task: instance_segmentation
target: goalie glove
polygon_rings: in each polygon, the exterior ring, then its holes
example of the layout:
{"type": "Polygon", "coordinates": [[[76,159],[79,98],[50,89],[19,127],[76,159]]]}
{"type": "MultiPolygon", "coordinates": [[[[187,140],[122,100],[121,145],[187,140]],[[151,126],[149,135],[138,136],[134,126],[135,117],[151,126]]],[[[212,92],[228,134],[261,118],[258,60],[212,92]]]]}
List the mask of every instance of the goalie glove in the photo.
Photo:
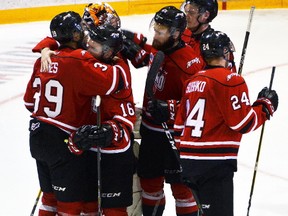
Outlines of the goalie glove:
{"type": "Polygon", "coordinates": [[[138,45],[143,48],[144,44],[145,45],[147,41],[147,39],[143,34],[139,33],[135,33],[128,30],[122,30],[122,32],[126,39],[130,40],[137,44],[138,45]]]}
{"type": "Polygon", "coordinates": [[[264,87],[259,93],[257,99],[253,104],[253,106],[262,105],[263,105],[262,111],[266,113],[266,116],[268,120],[270,120],[270,116],[273,116],[273,113],[277,110],[278,106],[278,95],[276,91],[274,90],[270,90],[266,87],[264,87]]]}
{"type": "Polygon", "coordinates": [[[147,66],[149,61],[149,53],[148,53],[137,44],[131,40],[127,39],[123,41],[123,49],[121,50],[121,54],[126,58],[130,60],[132,64],[135,68],[139,68],[145,66],[147,66]]]}
{"type": "Polygon", "coordinates": [[[165,101],[159,100],[151,100],[153,101],[148,101],[147,111],[150,112],[151,115],[153,119],[156,123],[161,123],[166,122],[169,120],[175,121],[176,110],[177,108],[177,104],[176,100],[169,100],[165,101]]]}

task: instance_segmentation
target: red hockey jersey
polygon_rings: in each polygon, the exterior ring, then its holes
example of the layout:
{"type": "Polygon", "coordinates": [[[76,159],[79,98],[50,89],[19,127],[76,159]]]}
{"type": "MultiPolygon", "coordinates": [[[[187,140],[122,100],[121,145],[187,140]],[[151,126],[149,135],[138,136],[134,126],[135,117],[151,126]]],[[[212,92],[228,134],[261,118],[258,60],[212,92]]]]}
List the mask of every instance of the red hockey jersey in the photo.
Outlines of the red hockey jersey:
{"type": "MultiPolygon", "coordinates": [[[[131,74],[128,65],[127,60],[123,60],[126,64],[123,71],[122,75],[126,81],[125,85],[125,89],[121,90],[109,95],[105,95],[101,97],[101,118],[102,122],[113,119],[120,123],[123,128],[124,132],[124,136],[121,142],[112,144],[112,145],[106,148],[102,148],[101,151],[103,153],[120,153],[127,150],[131,144],[131,139],[130,135],[133,130],[134,124],[136,120],[134,101],[131,85],[131,74]]],[[[57,50],[60,45],[56,40],[50,37],[46,37],[37,44],[32,50],[34,52],[40,52],[44,47],[48,47],[52,50],[57,50]]],[[[95,112],[91,112],[87,111],[92,115],[88,118],[95,119],[95,112]]],[[[97,148],[91,148],[92,151],[97,151],[97,148]]],[[[122,67],[124,63],[121,63],[122,67]]]]}
{"type": "MultiPolygon", "coordinates": [[[[194,35],[193,34],[190,30],[186,28],[181,37],[181,38],[183,41],[194,49],[197,55],[203,55],[201,54],[200,45],[200,40],[202,36],[203,33],[206,32],[210,31],[214,31],[214,29],[213,29],[209,26],[204,32],[200,34],[194,35]]],[[[228,61],[229,59],[229,67],[232,72],[237,72],[236,67],[234,61],[234,55],[231,51],[228,61]]]]}
{"type": "Polygon", "coordinates": [[[210,168],[220,163],[231,163],[236,168],[236,161],[241,138],[243,133],[247,133],[256,129],[266,121],[266,115],[262,110],[262,105],[252,107],[250,103],[247,86],[244,80],[240,75],[233,73],[228,69],[220,67],[216,67],[199,72],[185,84],[184,95],[181,101],[176,117],[174,128],[181,135],[179,139],[175,139],[180,151],[180,159],[186,161],[184,164],[189,164],[187,170],[196,175],[206,171],[210,168]]]}
{"type": "MultiPolygon", "coordinates": [[[[113,142],[110,146],[101,149],[101,152],[111,154],[120,153],[126,151],[130,147],[131,143],[131,136],[136,120],[135,108],[131,85],[131,81],[128,81],[129,85],[125,89],[110,95],[102,96],[101,101],[102,101],[100,106],[101,114],[101,120],[102,122],[110,120],[114,120],[121,124],[124,132],[123,137],[121,141],[117,143],[113,142]]],[[[92,151],[97,151],[97,148],[91,148],[92,151]]],[[[131,79],[131,77],[128,78],[131,79]]]]}
{"type": "Polygon", "coordinates": [[[50,37],[47,37],[45,38],[38,43],[32,50],[32,52],[41,52],[42,49],[46,47],[49,47],[51,51],[52,50],[57,50],[60,46],[60,45],[55,39],[50,37]]]}
{"type": "MultiPolygon", "coordinates": [[[[191,47],[183,44],[181,46],[169,53],[165,53],[165,58],[163,63],[160,69],[157,74],[154,85],[154,93],[155,99],[163,100],[164,101],[169,100],[173,100],[180,101],[183,92],[184,82],[188,79],[193,75],[204,67],[204,61],[201,56],[197,55],[191,47]]],[[[153,124],[153,121],[151,119],[151,114],[147,110],[148,97],[145,93],[143,104],[143,114],[142,123],[147,127],[153,130],[159,131],[163,131],[161,125],[153,124]]],[[[169,124],[169,129],[173,129],[173,122],[169,124]]],[[[151,60],[153,60],[153,55],[151,52],[151,60]]]]}
{"type": "Polygon", "coordinates": [[[197,55],[201,55],[200,48],[200,37],[201,39],[200,34],[197,38],[193,36],[191,31],[190,30],[186,28],[182,34],[181,39],[187,44],[193,48],[197,54],[197,55]]]}
{"type": "Polygon", "coordinates": [[[125,80],[126,73],[130,73],[129,69],[126,63],[121,59],[113,66],[101,63],[86,51],[81,49],[73,50],[69,48],[63,48],[57,52],[56,56],[51,57],[52,62],[48,72],[40,72],[40,59],[37,60],[34,66],[33,73],[27,87],[24,97],[25,106],[32,112],[32,116],[38,118],[43,121],[54,125],[68,132],[73,132],[79,127],[86,124],[95,124],[96,120],[96,116],[92,109],[92,98],[96,95],[107,95],[111,94],[117,90],[120,75],[123,77],[125,85],[129,81],[125,80]]]}

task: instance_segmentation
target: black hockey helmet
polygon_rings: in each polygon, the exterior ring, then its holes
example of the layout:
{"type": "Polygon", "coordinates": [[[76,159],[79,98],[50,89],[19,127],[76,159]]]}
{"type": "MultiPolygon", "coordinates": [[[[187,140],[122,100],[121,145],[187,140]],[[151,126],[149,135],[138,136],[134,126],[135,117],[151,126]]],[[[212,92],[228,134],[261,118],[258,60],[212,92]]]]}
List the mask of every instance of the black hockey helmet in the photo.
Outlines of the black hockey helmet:
{"type": "Polygon", "coordinates": [[[69,12],[64,12],[57,15],[51,20],[50,25],[50,30],[52,37],[56,40],[61,43],[65,43],[71,41],[73,38],[73,32],[77,32],[81,33],[83,31],[81,25],[81,16],[77,13],[73,11],[67,11],[69,12]]]}
{"type": "Polygon", "coordinates": [[[206,10],[209,11],[210,15],[208,19],[208,22],[210,22],[217,16],[218,12],[218,4],[217,0],[186,0],[186,4],[197,4],[195,5],[199,6],[199,12],[202,13],[206,11],[206,10]]]}
{"type": "Polygon", "coordinates": [[[181,33],[185,30],[187,22],[186,20],[186,16],[184,12],[180,10],[173,6],[166,6],[157,12],[151,22],[150,27],[153,22],[153,21],[160,24],[168,27],[171,29],[175,28],[175,29],[180,31],[181,33]]]}
{"type": "Polygon", "coordinates": [[[225,55],[229,52],[234,52],[235,50],[234,46],[229,37],[224,33],[220,31],[210,31],[203,33],[203,34],[200,40],[200,46],[201,52],[204,58],[207,59],[207,58],[224,57],[225,59],[225,55]]]}
{"type": "Polygon", "coordinates": [[[94,41],[100,43],[108,48],[113,48],[113,53],[116,54],[122,49],[123,45],[123,36],[121,30],[118,29],[109,24],[105,25],[95,26],[89,29],[88,28],[90,38],[94,41]]]}

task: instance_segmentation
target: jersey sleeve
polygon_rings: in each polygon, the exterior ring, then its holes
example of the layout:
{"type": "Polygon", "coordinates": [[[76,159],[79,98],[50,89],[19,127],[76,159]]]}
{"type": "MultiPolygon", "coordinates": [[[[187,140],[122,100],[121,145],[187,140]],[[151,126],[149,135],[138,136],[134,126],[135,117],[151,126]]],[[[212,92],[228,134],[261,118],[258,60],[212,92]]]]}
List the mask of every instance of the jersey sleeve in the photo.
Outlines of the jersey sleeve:
{"type": "Polygon", "coordinates": [[[42,49],[46,47],[47,47],[51,50],[56,50],[58,49],[60,44],[54,39],[50,37],[47,37],[45,38],[38,43],[32,50],[32,52],[41,52],[42,49]]]}
{"type": "Polygon", "coordinates": [[[33,88],[33,83],[36,72],[40,69],[40,61],[38,58],[35,63],[33,68],[33,72],[29,81],[26,87],[26,90],[24,96],[23,95],[24,104],[27,110],[31,112],[31,114],[34,110],[34,106],[35,102],[34,96],[37,91],[39,91],[39,89],[35,88],[33,88]]]}
{"type": "Polygon", "coordinates": [[[80,50],[76,51],[80,59],[82,55],[85,56],[81,58],[87,58],[83,61],[79,60],[79,69],[82,73],[79,73],[79,80],[76,80],[77,84],[81,86],[83,94],[88,95],[96,95],[95,92],[100,95],[109,95],[121,89],[125,88],[128,84],[128,79],[126,75],[129,68],[124,60],[120,59],[113,65],[101,62],[93,57],[88,51],[80,50]]]}
{"type": "MultiPolygon", "coordinates": [[[[235,83],[239,83],[241,84],[231,87],[226,87],[226,90],[222,89],[223,93],[222,94],[226,101],[226,103],[224,100],[222,105],[221,103],[221,99],[219,99],[219,103],[218,105],[220,108],[226,123],[231,129],[239,132],[243,134],[248,133],[255,130],[263,124],[266,120],[265,114],[261,111],[262,106],[252,107],[249,96],[248,88],[244,79],[240,76],[233,76],[233,72],[231,78],[232,79],[236,79],[235,83]]],[[[221,89],[218,90],[221,91],[221,89]]],[[[220,96],[220,92],[219,93],[220,96]]]]}
{"type": "MultiPolygon", "coordinates": [[[[123,136],[121,140],[117,142],[112,142],[111,146],[103,150],[107,151],[116,152],[121,149],[125,149],[127,146],[131,144],[131,138],[136,120],[135,107],[133,95],[131,85],[131,76],[130,71],[124,71],[123,72],[127,79],[127,84],[124,89],[122,89],[111,94],[110,95],[102,96],[102,100],[100,110],[101,108],[101,118],[102,122],[109,121],[113,121],[117,123],[123,131],[123,136]]],[[[125,69],[125,65],[122,65],[123,69],[125,69]]]]}
{"type": "Polygon", "coordinates": [[[118,92],[109,96],[105,96],[103,97],[101,107],[105,110],[102,114],[102,119],[105,120],[110,120],[112,119],[120,123],[124,126],[132,133],[134,126],[135,121],[136,123],[135,107],[133,99],[132,90],[130,89],[126,89],[118,92]]]}
{"type": "Polygon", "coordinates": [[[136,121],[135,108],[133,99],[132,90],[131,89],[127,89],[125,90],[121,90],[118,94],[116,98],[115,95],[108,96],[103,98],[101,107],[104,112],[102,112],[103,114],[102,119],[107,120],[111,119],[112,120],[118,123],[123,130],[123,137],[120,142],[113,142],[111,147],[121,147],[125,146],[129,144],[131,140],[131,136],[133,131],[134,125],[136,121]],[[128,96],[125,94],[129,94],[128,96]]]}
{"type": "Polygon", "coordinates": [[[115,66],[120,69],[120,77],[121,75],[124,79],[126,81],[122,83],[124,83],[124,88],[115,92],[110,95],[103,98],[103,102],[102,105],[104,110],[102,118],[102,119],[110,120],[112,115],[114,121],[115,120],[125,127],[131,132],[132,132],[134,127],[134,123],[136,122],[135,108],[134,100],[131,83],[131,74],[129,68],[129,66],[120,59],[119,58],[117,62],[116,60],[114,67],[115,66]]]}

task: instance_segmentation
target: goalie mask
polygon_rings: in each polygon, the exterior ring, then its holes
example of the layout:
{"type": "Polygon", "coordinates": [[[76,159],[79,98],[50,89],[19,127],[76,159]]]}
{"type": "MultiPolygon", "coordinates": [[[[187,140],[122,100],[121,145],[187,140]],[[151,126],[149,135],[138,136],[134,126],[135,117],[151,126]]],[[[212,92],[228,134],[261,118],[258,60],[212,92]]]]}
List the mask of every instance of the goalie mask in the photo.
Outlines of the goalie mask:
{"type": "Polygon", "coordinates": [[[201,52],[204,58],[207,59],[221,57],[225,58],[228,61],[227,56],[229,56],[231,52],[234,52],[235,50],[234,46],[229,37],[224,33],[220,31],[211,31],[203,34],[200,41],[200,46],[201,52]]]}
{"type": "Polygon", "coordinates": [[[108,4],[106,3],[91,3],[86,6],[84,10],[83,19],[89,27],[94,26],[105,25],[109,24],[116,28],[120,28],[121,26],[121,22],[119,17],[115,10],[108,4]]]}

